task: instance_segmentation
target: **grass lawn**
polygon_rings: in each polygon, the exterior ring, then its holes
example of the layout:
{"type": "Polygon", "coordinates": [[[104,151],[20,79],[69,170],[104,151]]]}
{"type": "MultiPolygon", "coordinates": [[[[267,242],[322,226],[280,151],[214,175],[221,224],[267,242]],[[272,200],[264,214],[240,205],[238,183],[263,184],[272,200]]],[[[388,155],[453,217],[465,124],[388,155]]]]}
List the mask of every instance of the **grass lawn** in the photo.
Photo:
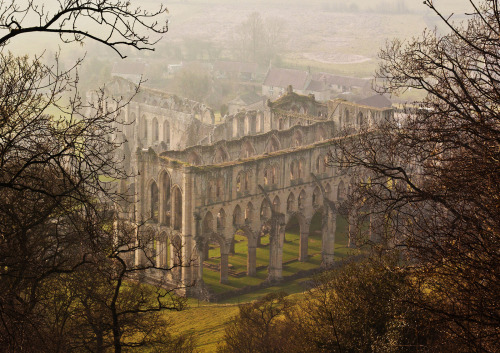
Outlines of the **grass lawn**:
{"type": "MultiPolygon", "coordinates": [[[[268,272],[267,266],[269,262],[269,237],[262,237],[262,246],[257,249],[257,273],[255,277],[245,276],[247,263],[247,238],[239,234],[235,234],[235,254],[229,256],[230,272],[228,284],[223,284],[219,283],[220,275],[217,269],[220,262],[220,247],[212,245],[209,251],[209,258],[205,263],[203,278],[206,284],[216,293],[220,293],[240,288],[247,286],[258,285],[267,278],[268,272]]],[[[283,276],[288,276],[303,270],[307,270],[317,268],[321,265],[321,248],[322,244],[321,233],[321,217],[313,217],[310,228],[310,233],[308,241],[308,253],[309,257],[306,262],[300,262],[297,260],[299,252],[299,229],[297,224],[290,224],[287,228],[283,250],[283,276]]],[[[347,223],[345,219],[339,216],[337,222],[335,249],[335,259],[341,259],[354,251],[347,248],[347,223]]],[[[293,293],[301,291],[301,287],[297,285],[291,285],[294,290],[286,292],[293,293]]],[[[270,290],[264,290],[262,295],[270,290]]]]}

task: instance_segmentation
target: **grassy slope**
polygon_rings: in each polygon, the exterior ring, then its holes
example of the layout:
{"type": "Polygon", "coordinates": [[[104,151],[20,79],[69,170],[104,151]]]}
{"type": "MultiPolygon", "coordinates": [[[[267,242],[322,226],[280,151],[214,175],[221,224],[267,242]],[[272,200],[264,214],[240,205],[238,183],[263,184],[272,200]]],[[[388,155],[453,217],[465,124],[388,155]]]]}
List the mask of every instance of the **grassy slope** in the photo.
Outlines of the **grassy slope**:
{"type": "MultiPolygon", "coordinates": [[[[222,303],[216,304],[209,304],[192,299],[188,300],[189,308],[181,312],[170,312],[166,314],[173,324],[171,329],[174,334],[189,332],[194,333],[200,352],[215,352],[218,344],[223,338],[225,324],[238,313],[238,304],[255,300],[271,292],[284,291],[290,294],[295,293],[302,293],[305,289],[303,282],[309,279],[305,278],[288,282],[280,285],[262,289],[251,293],[232,298],[222,303]]],[[[313,219],[309,244],[309,255],[313,255],[306,263],[294,262],[284,266],[284,275],[291,274],[299,270],[317,267],[320,263],[321,239],[317,231],[319,229],[320,219],[313,219]]],[[[259,271],[256,278],[249,277],[231,278],[228,285],[222,285],[218,283],[219,277],[218,272],[205,269],[204,280],[218,291],[223,291],[241,287],[248,284],[257,284],[267,277],[267,269],[259,271]]],[[[337,260],[344,258],[352,251],[347,248],[347,225],[344,218],[338,217],[337,222],[335,255],[337,260]]],[[[287,232],[286,236],[287,242],[284,249],[284,262],[298,256],[298,230],[293,226],[287,232]]],[[[246,244],[245,238],[237,236],[239,241],[236,245],[236,255],[230,257],[230,262],[237,271],[246,268],[246,244]]],[[[258,265],[268,263],[268,247],[262,247],[258,253],[258,265]]],[[[212,248],[210,252],[210,262],[217,263],[219,254],[218,248],[212,248]]]]}

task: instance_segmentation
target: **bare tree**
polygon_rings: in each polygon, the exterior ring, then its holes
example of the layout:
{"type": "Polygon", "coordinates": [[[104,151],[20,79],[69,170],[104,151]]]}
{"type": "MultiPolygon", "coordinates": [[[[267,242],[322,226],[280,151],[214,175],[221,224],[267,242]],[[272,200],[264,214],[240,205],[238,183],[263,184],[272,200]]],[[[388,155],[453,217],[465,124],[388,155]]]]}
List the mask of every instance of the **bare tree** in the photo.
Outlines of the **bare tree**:
{"type": "Polygon", "coordinates": [[[449,34],[439,35],[434,31],[425,31],[421,37],[408,42],[392,41],[380,54],[382,61],[378,74],[381,84],[380,91],[396,94],[409,89],[421,90],[427,94],[421,102],[413,102],[395,116],[345,139],[336,141],[331,158],[332,164],[358,171],[363,176],[352,189],[351,208],[360,214],[367,213],[379,224],[376,230],[387,240],[386,245],[405,249],[409,262],[407,268],[418,283],[425,288],[425,297],[414,304],[426,309],[448,325],[447,333],[464,351],[493,352],[497,350],[500,334],[500,311],[498,297],[500,289],[500,209],[498,200],[500,181],[499,165],[500,138],[498,108],[499,96],[499,55],[500,15],[497,0],[478,4],[471,0],[472,12],[465,23],[459,25],[438,11],[431,0],[425,4],[438,15],[449,28],[449,34]]]}
{"type": "Polygon", "coordinates": [[[123,57],[122,50],[127,47],[152,50],[156,41],[149,38],[148,33],[162,34],[167,31],[167,21],[163,17],[166,10],[162,7],[157,11],[150,12],[132,8],[129,2],[102,0],[62,0],[53,11],[32,0],[22,2],[14,1],[0,3],[0,28],[9,32],[0,38],[1,51],[0,58],[0,343],[4,351],[17,352],[103,351],[110,347],[117,353],[124,347],[152,346],[174,348],[184,352],[192,350],[191,341],[184,338],[176,339],[166,334],[161,313],[162,309],[179,309],[183,304],[171,296],[170,291],[137,283],[137,273],[152,270],[170,271],[168,267],[159,267],[148,250],[152,239],[138,238],[140,225],[120,223],[115,216],[116,180],[127,177],[118,160],[120,121],[116,118],[138,89],[129,97],[114,98],[105,96],[103,88],[91,102],[84,101],[78,91],[78,76],[75,69],[80,63],[67,70],[61,69],[57,58],[52,66],[44,65],[40,58],[17,57],[5,51],[11,38],[34,32],[54,33],[60,35],[63,42],[80,42],[86,39],[94,40],[112,48],[123,57]],[[137,265],[127,260],[136,252],[142,252],[146,260],[137,265]]]}

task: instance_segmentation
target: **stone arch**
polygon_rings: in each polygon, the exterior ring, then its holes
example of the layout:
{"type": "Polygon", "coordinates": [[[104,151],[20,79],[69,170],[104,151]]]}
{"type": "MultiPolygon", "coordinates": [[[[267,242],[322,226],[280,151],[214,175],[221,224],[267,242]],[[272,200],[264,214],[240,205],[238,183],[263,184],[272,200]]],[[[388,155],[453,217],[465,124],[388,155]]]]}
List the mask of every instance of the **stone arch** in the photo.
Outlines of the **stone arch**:
{"type": "Polygon", "coordinates": [[[148,137],[148,121],[145,115],[143,115],[141,119],[142,134],[142,138],[147,139],[148,137]]]}
{"type": "Polygon", "coordinates": [[[149,190],[149,215],[150,219],[156,222],[158,221],[159,209],[159,190],[157,184],[153,179],[150,183],[148,190],[149,190]]]}
{"type": "Polygon", "coordinates": [[[159,218],[160,222],[170,227],[171,221],[171,178],[169,174],[165,169],[160,174],[159,178],[160,186],[160,192],[161,198],[160,207],[161,209],[159,218]]]}
{"type": "Polygon", "coordinates": [[[281,204],[279,196],[276,195],[273,200],[273,207],[276,212],[280,212],[281,204]]]}
{"type": "Polygon", "coordinates": [[[252,221],[253,217],[253,204],[250,202],[248,202],[246,207],[245,210],[245,223],[248,223],[252,221]]]}
{"type": "Polygon", "coordinates": [[[179,186],[175,185],[172,189],[173,207],[173,220],[174,230],[179,230],[179,232],[182,228],[183,205],[182,194],[181,190],[179,186]]]}
{"type": "Polygon", "coordinates": [[[242,225],[243,223],[243,216],[240,205],[236,205],[233,211],[233,225],[234,227],[238,227],[242,225]]]}
{"type": "Polygon", "coordinates": [[[344,200],[346,197],[346,188],[343,180],[341,180],[338,185],[337,192],[337,200],[340,201],[344,200]]]}
{"type": "Polygon", "coordinates": [[[358,112],[358,124],[359,126],[363,126],[364,124],[364,119],[365,121],[364,117],[363,112],[359,111],[361,112],[358,112]]]}
{"type": "Polygon", "coordinates": [[[281,145],[278,138],[277,138],[273,133],[266,143],[266,151],[267,153],[271,153],[277,151],[281,149],[281,145]]]}
{"type": "Polygon", "coordinates": [[[245,140],[247,141],[244,141],[241,149],[240,158],[247,158],[252,156],[256,154],[255,149],[253,145],[250,140],[245,140]]]}
{"type": "Polygon", "coordinates": [[[217,214],[216,222],[217,224],[217,231],[221,232],[225,227],[226,223],[226,214],[223,208],[221,208],[217,214]]]}
{"type": "Polygon", "coordinates": [[[261,204],[260,211],[260,217],[261,221],[264,221],[270,218],[272,214],[271,211],[271,206],[268,201],[267,198],[264,198],[261,204]]]}
{"type": "Polygon", "coordinates": [[[153,142],[155,142],[159,141],[159,135],[160,131],[159,130],[159,125],[158,120],[155,116],[152,121],[152,132],[153,142]]]}
{"type": "Polygon", "coordinates": [[[214,231],[214,218],[211,212],[207,211],[203,219],[202,224],[202,234],[206,237],[210,237],[214,231]]]}
{"type": "Polygon", "coordinates": [[[164,142],[169,145],[170,145],[170,123],[166,118],[163,123],[163,142],[164,142]]]}
{"type": "Polygon", "coordinates": [[[295,200],[295,196],[293,192],[290,192],[290,193],[287,199],[287,213],[291,213],[296,211],[297,209],[296,201],[295,200]]]}
{"type": "Polygon", "coordinates": [[[303,134],[301,130],[299,129],[295,129],[292,140],[292,146],[295,147],[301,146],[303,143],[303,134]]]}
{"type": "Polygon", "coordinates": [[[321,192],[318,186],[317,185],[314,189],[312,196],[312,205],[313,209],[316,209],[322,206],[322,197],[321,192]]]}
{"type": "Polygon", "coordinates": [[[324,188],[326,196],[330,201],[332,198],[332,189],[329,183],[327,183],[324,188]]]}
{"type": "Polygon", "coordinates": [[[300,210],[304,210],[306,206],[306,194],[304,190],[305,189],[302,189],[299,195],[298,200],[298,209],[300,210]]]}
{"type": "Polygon", "coordinates": [[[350,119],[349,115],[349,111],[348,108],[345,108],[344,114],[345,116],[344,120],[344,124],[347,125],[350,123],[349,119],[350,119]]]}
{"type": "Polygon", "coordinates": [[[220,146],[216,148],[216,149],[214,157],[214,164],[219,164],[225,162],[229,160],[229,155],[227,151],[224,147],[220,146]]]}

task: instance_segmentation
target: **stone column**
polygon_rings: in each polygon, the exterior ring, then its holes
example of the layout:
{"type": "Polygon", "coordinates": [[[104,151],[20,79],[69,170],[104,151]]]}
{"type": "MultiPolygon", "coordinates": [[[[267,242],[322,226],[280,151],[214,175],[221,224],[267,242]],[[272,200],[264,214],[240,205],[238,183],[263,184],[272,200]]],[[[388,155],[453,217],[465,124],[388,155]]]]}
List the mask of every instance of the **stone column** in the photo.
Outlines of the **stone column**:
{"type": "Polygon", "coordinates": [[[322,230],[322,267],[331,267],[334,263],[335,238],[336,228],[336,213],[332,212],[332,211],[328,209],[324,212],[324,216],[322,230]]]}
{"type": "Polygon", "coordinates": [[[257,239],[255,234],[248,236],[248,244],[247,265],[247,275],[250,276],[255,276],[256,274],[256,255],[257,243],[257,239]]]}
{"type": "Polygon", "coordinates": [[[274,281],[278,281],[282,279],[282,258],[284,238],[285,229],[285,225],[278,224],[271,227],[270,236],[270,242],[269,246],[270,250],[268,281],[274,281]]]}
{"type": "Polygon", "coordinates": [[[227,246],[221,244],[221,249],[220,247],[221,252],[220,263],[220,283],[228,283],[228,279],[229,259],[229,255],[228,251],[227,246]]]}
{"type": "MultiPolygon", "coordinates": [[[[307,261],[308,257],[308,243],[309,229],[302,229],[301,227],[300,232],[299,255],[299,261],[303,262],[307,261]]],[[[303,227],[306,228],[306,226],[303,227]]]]}
{"type": "Polygon", "coordinates": [[[182,220],[181,233],[183,234],[182,239],[182,282],[184,286],[190,286],[192,283],[192,267],[193,263],[192,254],[194,243],[192,234],[196,231],[196,223],[193,210],[194,206],[193,198],[194,180],[194,175],[190,169],[191,168],[183,168],[184,176],[184,180],[182,220]]]}

